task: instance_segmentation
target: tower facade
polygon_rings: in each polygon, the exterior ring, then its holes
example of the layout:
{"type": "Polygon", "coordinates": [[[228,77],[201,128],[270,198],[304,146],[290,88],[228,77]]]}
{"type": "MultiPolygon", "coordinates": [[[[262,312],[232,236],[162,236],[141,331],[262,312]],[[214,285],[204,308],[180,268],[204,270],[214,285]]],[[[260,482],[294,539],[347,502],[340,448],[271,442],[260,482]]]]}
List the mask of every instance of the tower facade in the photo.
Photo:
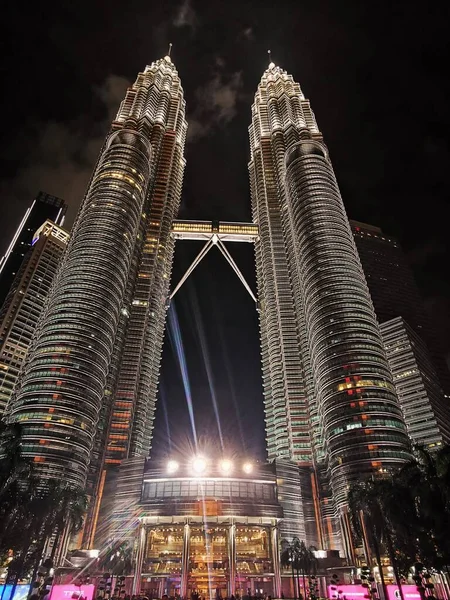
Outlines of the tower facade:
{"type": "Polygon", "coordinates": [[[26,355],[39,319],[44,307],[53,279],[69,238],[69,233],[48,219],[34,234],[32,241],[32,246],[25,255],[0,312],[0,415],[1,417],[10,398],[21,367],[26,355]]]}
{"type": "Polygon", "coordinates": [[[98,470],[106,459],[117,461],[127,455],[146,454],[150,445],[157,377],[165,314],[166,289],[170,273],[173,249],[169,237],[170,223],[178,208],[184,164],[183,150],[186,134],[183,93],[178,74],[169,56],[147,67],[128,91],[104,144],[90,183],[75,222],[68,247],[55,279],[30,351],[7,411],[8,422],[20,422],[23,428],[23,453],[36,461],[41,477],[62,478],[75,486],[85,487],[91,457],[98,470]],[[109,451],[114,459],[103,456],[107,438],[109,451]],[[39,444],[45,434],[50,440],[48,444],[39,444]]]}
{"type": "Polygon", "coordinates": [[[67,210],[67,206],[63,199],[40,191],[25,213],[4,255],[0,260],[0,308],[5,299],[24,258],[31,246],[35,233],[48,218],[57,225],[62,226],[65,216],[67,210]]]}
{"type": "Polygon", "coordinates": [[[333,532],[338,524],[347,554],[351,553],[346,514],[347,488],[352,481],[400,465],[409,458],[409,442],[366,282],[326,147],[312,111],[298,84],[283,70],[271,63],[261,79],[252,109],[250,173],[253,215],[260,228],[260,239],[255,246],[260,314],[263,375],[269,458],[287,456],[301,466],[312,464],[317,477],[317,490],[304,494],[322,500],[321,521],[332,519],[325,527],[323,544],[336,547],[333,532]],[[327,498],[328,483],[332,496],[327,498]]]}

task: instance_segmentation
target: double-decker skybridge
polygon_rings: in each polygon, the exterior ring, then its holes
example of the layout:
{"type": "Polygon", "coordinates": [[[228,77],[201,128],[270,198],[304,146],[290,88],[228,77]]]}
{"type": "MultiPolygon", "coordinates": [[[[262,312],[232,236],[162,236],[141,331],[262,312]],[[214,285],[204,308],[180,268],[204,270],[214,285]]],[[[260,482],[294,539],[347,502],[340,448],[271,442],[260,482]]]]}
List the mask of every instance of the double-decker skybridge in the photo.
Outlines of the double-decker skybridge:
{"type": "Polygon", "coordinates": [[[174,220],[172,226],[172,236],[177,240],[184,240],[205,241],[205,244],[170,295],[168,301],[172,299],[190,275],[201,261],[215,245],[230,265],[257,306],[258,302],[254,294],[225,245],[226,242],[248,242],[253,243],[258,239],[259,233],[258,224],[252,223],[217,221],[198,221],[174,220]]]}

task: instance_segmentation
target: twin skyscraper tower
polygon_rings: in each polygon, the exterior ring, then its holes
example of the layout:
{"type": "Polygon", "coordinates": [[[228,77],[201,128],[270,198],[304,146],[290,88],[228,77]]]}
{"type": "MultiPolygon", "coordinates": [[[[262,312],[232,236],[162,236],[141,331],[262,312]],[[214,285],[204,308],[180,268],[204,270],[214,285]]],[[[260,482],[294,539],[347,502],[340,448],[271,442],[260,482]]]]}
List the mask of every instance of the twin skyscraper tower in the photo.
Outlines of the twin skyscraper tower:
{"type": "MultiPolygon", "coordinates": [[[[309,103],[292,77],[271,62],[258,85],[252,110],[249,164],[253,221],[259,229],[255,244],[268,459],[298,471],[299,491],[298,510],[303,516],[302,537],[320,548],[345,548],[349,525],[346,515],[347,490],[352,482],[399,466],[410,458],[409,440],[389,369],[377,320],[326,146],[309,103]]],[[[34,460],[42,478],[62,478],[75,486],[89,489],[95,505],[104,473],[119,466],[123,459],[150,454],[161,355],[175,243],[172,227],[179,208],[185,164],[184,149],[188,127],[181,81],[169,55],[147,66],[127,92],[104,143],[28,355],[7,410],[7,421],[22,424],[24,454],[34,460]]]]}

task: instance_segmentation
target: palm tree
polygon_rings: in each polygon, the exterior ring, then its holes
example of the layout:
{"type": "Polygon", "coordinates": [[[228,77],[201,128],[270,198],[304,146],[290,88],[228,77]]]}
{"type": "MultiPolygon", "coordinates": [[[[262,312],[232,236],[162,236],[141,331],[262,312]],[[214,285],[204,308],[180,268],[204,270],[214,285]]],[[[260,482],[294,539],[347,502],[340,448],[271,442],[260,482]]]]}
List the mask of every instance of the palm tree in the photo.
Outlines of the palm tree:
{"type": "Polygon", "coordinates": [[[0,504],[4,502],[7,494],[11,486],[20,479],[27,479],[31,473],[31,463],[22,456],[21,449],[21,437],[22,429],[20,424],[7,425],[2,421],[0,421],[0,504]]]}
{"type": "Polygon", "coordinates": [[[109,551],[105,553],[101,560],[97,565],[97,569],[101,571],[107,571],[116,576],[125,576],[131,574],[133,570],[133,549],[127,541],[113,544],[109,551]]]}
{"type": "Polygon", "coordinates": [[[70,534],[77,533],[82,529],[87,508],[88,502],[88,498],[84,490],[60,483],[54,485],[51,501],[53,509],[53,517],[50,524],[51,533],[54,537],[54,542],[50,559],[54,560],[56,551],[61,537],[64,531],[70,534]]]}
{"type": "Polygon", "coordinates": [[[307,595],[306,578],[307,576],[309,578],[311,574],[315,574],[317,562],[314,552],[317,549],[313,546],[307,547],[304,541],[294,537],[293,543],[294,553],[294,561],[297,572],[297,578],[301,572],[303,587],[303,596],[306,600],[307,595]]]}
{"type": "MultiPolygon", "coordinates": [[[[388,598],[381,557],[381,547],[380,543],[386,536],[386,524],[385,517],[376,481],[364,481],[354,483],[349,490],[348,501],[351,524],[356,535],[365,542],[375,555],[380,575],[381,582],[385,598],[388,598]]],[[[401,587],[399,586],[401,597],[403,599],[401,587]]],[[[369,563],[370,558],[368,555],[367,559],[369,563]]]]}
{"type": "Polygon", "coordinates": [[[294,596],[294,600],[296,600],[297,596],[297,589],[295,573],[294,568],[294,545],[287,540],[283,539],[281,542],[281,548],[280,563],[283,567],[290,568],[292,572],[293,592],[294,596]]]}
{"type": "Polygon", "coordinates": [[[303,588],[303,599],[307,597],[306,578],[316,574],[317,561],[314,552],[317,549],[313,546],[307,547],[304,541],[299,539],[298,537],[294,537],[290,543],[284,539],[282,542],[282,552],[280,557],[280,561],[283,566],[291,568],[294,587],[294,598],[296,594],[296,583],[297,581],[298,594],[299,600],[302,596],[300,589],[300,575],[302,578],[303,588]],[[295,570],[298,575],[295,577],[295,570]]]}
{"type": "MultiPolygon", "coordinates": [[[[42,558],[44,548],[49,538],[54,537],[54,551],[56,548],[61,534],[65,529],[69,533],[74,533],[80,529],[83,522],[82,515],[85,510],[87,501],[85,493],[58,482],[49,480],[44,486],[41,481],[32,478],[22,483],[14,499],[16,503],[14,507],[9,509],[7,522],[0,535],[0,549],[13,550],[14,558],[8,566],[8,579],[14,586],[13,590],[24,573],[28,573],[34,567],[31,581],[34,581],[42,558]]],[[[8,489],[13,490],[15,486],[13,485],[8,489]]],[[[52,550],[52,561],[55,554],[52,550]]]]}
{"type": "Polygon", "coordinates": [[[399,474],[398,480],[409,493],[410,501],[414,506],[418,530],[417,535],[421,534],[421,541],[419,554],[423,562],[436,568],[445,568],[449,572],[448,566],[450,562],[450,542],[448,534],[450,527],[450,446],[444,446],[436,452],[432,453],[421,446],[415,446],[413,450],[413,460],[402,468],[399,474]]]}

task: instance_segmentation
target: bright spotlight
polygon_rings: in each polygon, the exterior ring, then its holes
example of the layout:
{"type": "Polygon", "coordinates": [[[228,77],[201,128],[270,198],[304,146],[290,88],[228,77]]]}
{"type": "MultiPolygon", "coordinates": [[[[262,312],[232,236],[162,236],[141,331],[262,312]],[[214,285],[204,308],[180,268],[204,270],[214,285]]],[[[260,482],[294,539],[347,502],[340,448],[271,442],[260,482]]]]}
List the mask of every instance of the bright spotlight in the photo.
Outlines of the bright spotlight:
{"type": "Polygon", "coordinates": [[[249,462],[245,462],[243,466],[243,470],[246,474],[250,474],[253,470],[253,464],[249,462]]]}
{"type": "Polygon", "coordinates": [[[167,466],[167,471],[169,474],[174,473],[178,470],[179,466],[178,462],[174,460],[169,460],[167,466]]]}
{"type": "Polygon", "coordinates": [[[233,464],[231,460],[227,459],[224,459],[220,461],[220,468],[222,472],[222,473],[227,474],[231,473],[231,472],[233,468],[233,464]]]}
{"type": "Polygon", "coordinates": [[[205,471],[207,466],[206,460],[202,457],[198,456],[193,459],[192,464],[192,468],[194,472],[198,475],[199,475],[205,471]]]}

